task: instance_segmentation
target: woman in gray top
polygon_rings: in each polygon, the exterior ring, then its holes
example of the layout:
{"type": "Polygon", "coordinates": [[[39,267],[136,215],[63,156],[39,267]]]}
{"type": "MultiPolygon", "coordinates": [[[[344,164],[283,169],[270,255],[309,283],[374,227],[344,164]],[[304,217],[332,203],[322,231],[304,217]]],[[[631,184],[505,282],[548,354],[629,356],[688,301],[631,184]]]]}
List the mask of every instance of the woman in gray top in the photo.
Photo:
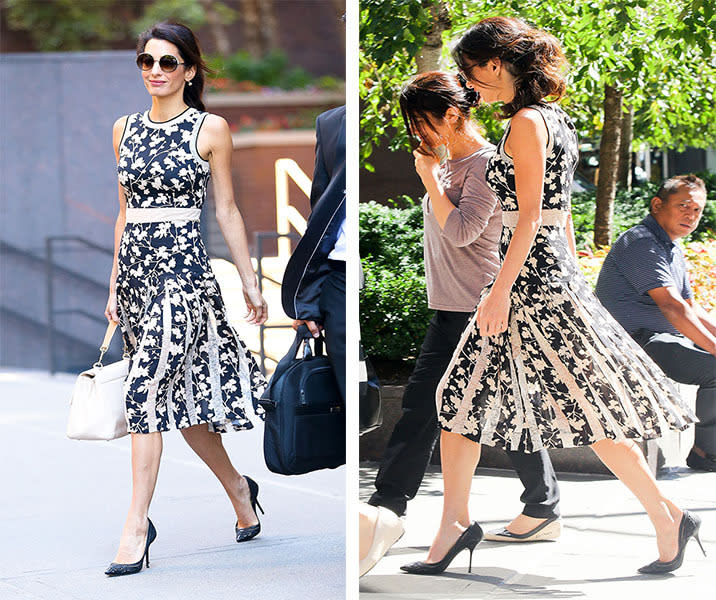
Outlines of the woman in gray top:
{"type": "MultiPolygon", "coordinates": [[[[407,502],[415,496],[422,480],[438,435],[435,395],[438,383],[449,363],[485,286],[493,280],[500,264],[498,247],[502,225],[500,208],[496,197],[486,184],[485,167],[494,147],[482,137],[470,114],[477,95],[463,86],[456,75],[439,72],[426,72],[412,79],[401,92],[400,105],[408,132],[415,140],[415,167],[427,191],[423,200],[425,269],[429,307],[435,310],[413,372],[404,393],[402,415],[395,427],[385,452],[369,504],[388,509],[400,517],[405,513],[407,502]]],[[[560,533],[557,483],[547,451],[532,453],[508,452],[525,488],[521,499],[525,510],[505,528],[487,534],[488,539],[499,541],[521,541],[557,538],[560,533]]],[[[392,519],[378,518],[380,508],[375,514],[373,546],[386,550],[402,532],[401,526],[381,526],[392,519]]],[[[380,558],[380,552],[375,552],[371,561],[361,563],[362,574],[380,558]]]]}

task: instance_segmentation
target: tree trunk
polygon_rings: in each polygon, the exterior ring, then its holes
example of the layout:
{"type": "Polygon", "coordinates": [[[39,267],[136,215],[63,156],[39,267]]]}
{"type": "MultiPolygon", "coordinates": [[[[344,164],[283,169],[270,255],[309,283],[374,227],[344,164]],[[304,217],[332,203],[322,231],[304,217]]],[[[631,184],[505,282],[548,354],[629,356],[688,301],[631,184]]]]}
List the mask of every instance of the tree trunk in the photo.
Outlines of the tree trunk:
{"type": "Polygon", "coordinates": [[[620,144],[622,112],[622,92],[615,87],[608,85],[605,88],[604,111],[604,123],[600,145],[599,160],[599,175],[597,189],[596,208],[594,230],[594,242],[597,247],[611,245],[613,218],[613,207],[616,190],[617,172],[620,144]]]}
{"type": "Polygon", "coordinates": [[[633,137],[633,108],[629,107],[627,111],[622,114],[622,120],[617,181],[618,185],[624,189],[631,190],[632,186],[632,155],[631,148],[633,137]]]}
{"type": "Polygon", "coordinates": [[[257,0],[259,17],[259,22],[260,40],[262,55],[268,54],[271,50],[278,49],[276,20],[274,12],[273,0],[257,0]]]}
{"type": "Polygon", "coordinates": [[[217,51],[220,55],[225,57],[230,55],[231,51],[231,47],[229,39],[220,16],[215,10],[215,0],[200,0],[200,3],[204,10],[209,28],[214,39],[217,51]]]}
{"type": "Polygon", "coordinates": [[[420,73],[439,69],[439,61],[442,50],[442,33],[451,28],[452,24],[448,10],[444,0],[440,0],[429,7],[433,17],[433,24],[430,30],[427,34],[423,47],[416,57],[417,67],[417,72],[420,73]]]}
{"type": "Polygon", "coordinates": [[[259,35],[259,28],[260,18],[256,0],[241,0],[241,9],[240,11],[243,23],[244,42],[246,51],[254,58],[260,58],[262,54],[261,42],[259,35]]]}

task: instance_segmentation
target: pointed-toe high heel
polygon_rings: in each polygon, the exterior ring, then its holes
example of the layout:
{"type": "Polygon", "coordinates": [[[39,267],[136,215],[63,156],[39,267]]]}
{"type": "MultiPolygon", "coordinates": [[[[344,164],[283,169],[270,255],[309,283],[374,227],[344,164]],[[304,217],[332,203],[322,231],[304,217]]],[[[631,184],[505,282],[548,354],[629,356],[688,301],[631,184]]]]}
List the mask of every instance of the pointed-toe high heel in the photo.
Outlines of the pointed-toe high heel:
{"type": "Polygon", "coordinates": [[[432,575],[442,573],[449,565],[455,557],[461,550],[466,549],[470,550],[470,555],[468,573],[471,572],[472,553],[477,545],[483,538],[483,531],[477,522],[472,522],[468,528],[463,532],[441,561],[433,563],[428,563],[423,561],[419,561],[404,565],[399,568],[404,571],[413,574],[432,575]]]}
{"type": "Polygon", "coordinates": [[[109,576],[119,576],[133,574],[142,570],[144,561],[146,561],[146,567],[149,568],[149,548],[152,542],[156,539],[157,535],[156,529],[150,519],[148,519],[148,527],[145,550],[140,560],[134,563],[116,563],[112,562],[104,573],[109,576]]]}
{"type": "Polygon", "coordinates": [[[238,527],[238,521],[235,529],[237,542],[244,542],[254,538],[258,535],[261,529],[261,525],[258,516],[257,508],[262,512],[260,513],[265,514],[263,509],[258,501],[259,486],[254,480],[247,476],[243,476],[249,486],[251,506],[256,516],[258,523],[252,526],[241,528],[238,527]]]}
{"type": "Polygon", "coordinates": [[[696,515],[684,510],[679,526],[678,541],[678,550],[675,558],[670,561],[655,561],[638,569],[638,572],[645,574],[660,574],[670,572],[676,570],[682,565],[686,546],[691,537],[695,538],[705,557],[707,556],[699,537],[699,530],[701,523],[701,519],[696,515]]]}

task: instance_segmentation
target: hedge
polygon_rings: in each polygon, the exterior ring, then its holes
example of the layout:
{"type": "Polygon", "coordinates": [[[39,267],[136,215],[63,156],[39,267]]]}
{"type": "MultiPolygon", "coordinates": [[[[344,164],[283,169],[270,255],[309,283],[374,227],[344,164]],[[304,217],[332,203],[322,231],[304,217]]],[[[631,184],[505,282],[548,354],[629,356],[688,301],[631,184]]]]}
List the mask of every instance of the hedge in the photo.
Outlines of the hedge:
{"type": "MultiPolygon", "coordinates": [[[[360,297],[361,338],[367,353],[376,359],[414,362],[425,334],[432,312],[427,305],[422,244],[423,226],[421,205],[405,196],[397,201],[389,201],[389,206],[369,202],[360,204],[360,252],[365,281],[360,297]]],[[[716,311],[716,174],[700,174],[707,182],[709,202],[699,228],[684,244],[696,300],[707,310],[716,311]]],[[[579,193],[573,203],[573,215],[579,251],[579,263],[587,279],[594,285],[607,249],[594,250],[590,243],[594,204],[593,195],[579,193]]],[[[615,237],[640,221],[647,212],[648,203],[657,187],[650,184],[629,192],[619,192],[615,208],[615,237]]]]}

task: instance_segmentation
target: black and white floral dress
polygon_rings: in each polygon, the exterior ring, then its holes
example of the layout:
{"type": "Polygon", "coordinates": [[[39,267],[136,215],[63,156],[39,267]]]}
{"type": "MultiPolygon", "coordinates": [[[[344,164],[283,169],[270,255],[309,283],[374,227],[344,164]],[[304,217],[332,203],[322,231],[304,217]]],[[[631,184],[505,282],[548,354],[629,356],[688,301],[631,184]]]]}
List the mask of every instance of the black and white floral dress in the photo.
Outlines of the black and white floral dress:
{"type": "MultiPolygon", "coordinates": [[[[542,224],[510,294],[511,307],[507,331],[497,336],[480,337],[474,314],[435,393],[440,427],[487,445],[529,452],[542,449],[589,445],[604,438],[648,440],[660,436],[666,427],[683,430],[696,419],[663,373],[597,300],[570,252],[565,227],[570,208],[571,185],[578,158],[577,136],[570,118],[555,104],[532,105],[544,118],[549,133],[542,205],[542,224]]],[[[486,166],[487,182],[502,202],[503,222],[500,250],[503,260],[513,234],[518,212],[513,162],[504,147],[509,127],[486,166]]]]}
{"type": "Polygon", "coordinates": [[[257,401],[266,384],[264,378],[251,354],[227,321],[226,311],[200,235],[199,217],[211,173],[209,163],[197,153],[196,138],[207,113],[190,108],[166,122],[153,122],[146,112],[129,115],[119,147],[118,176],[127,200],[127,222],[121,239],[118,257],[117,294],[118,312],[126,348],[131,360],[125,386],[126,412],[129,432],[147,433],[208,423],[210,431],[222,432],[252,428],[249,412],[263,413],[257,401]]]}

